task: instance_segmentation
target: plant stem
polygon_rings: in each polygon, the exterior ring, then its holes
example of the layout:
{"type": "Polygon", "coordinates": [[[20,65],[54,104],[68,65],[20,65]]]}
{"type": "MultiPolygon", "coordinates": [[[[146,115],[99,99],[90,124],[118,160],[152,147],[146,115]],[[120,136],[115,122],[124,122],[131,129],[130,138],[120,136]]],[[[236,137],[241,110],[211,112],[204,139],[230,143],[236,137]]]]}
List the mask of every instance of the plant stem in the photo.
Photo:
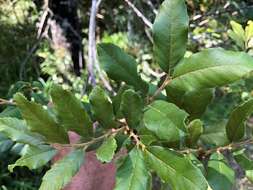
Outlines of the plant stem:
{"type": "Polygon", "coordinates": [[[155,97],[159,95],[171,81],[171,79],[169,75],[167,75],[164,81],[161,86],[157,89],[153,96],[149,98],[148,102],[150,103],[154,101],[155,97]]]}
{"type": "Polygon", "coordinates": [[[116,135],[116,134],[125,130],[126,130],[126,126],[123,126],[123,127],[116,129],[112,129],[108,131],[108,132],[103,135],[96,138],[93,138],[91,141],[83,143],[75,144],[68,144],[60,145],[58,146],[67,147],[82,148],[86,148],[91,145],[98,142],[111,135],[116,135]]]}
{"type": "Polygon", "coordinates": [[[187,149],[179,151],[178,152],[180,153],[187,154],[191,153],[204,154],[202,155],[207,156],[215,152],[222,152],[228,150],[232,150],[240,147],[243,146],[250,144],[252,144],[253,143],[253,139],[246,139],[246,140],[239,142],[235,143],[231,143],[227,145],[219,147],[217,147],[209,149],[206,150],[201,147],[197,149],[187,149]]]}
{"type": "Polygon", "coordinates": [[[17,105],[15,103],[5,99],[0,98],[0,105],[17,105]]]}

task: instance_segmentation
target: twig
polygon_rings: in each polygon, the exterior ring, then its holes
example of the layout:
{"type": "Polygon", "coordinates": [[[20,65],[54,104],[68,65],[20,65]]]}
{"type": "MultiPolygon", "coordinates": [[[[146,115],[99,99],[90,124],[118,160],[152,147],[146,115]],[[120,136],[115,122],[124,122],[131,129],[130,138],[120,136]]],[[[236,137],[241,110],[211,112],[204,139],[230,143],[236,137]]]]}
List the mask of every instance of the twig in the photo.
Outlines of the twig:
{"type": "Polygon", "coordinates": [[[167,75],[163,83],[162,84],[156,91],[153,95],[153,96],[149,98],[149,103],[153,101],[154,101],[155,97],[159,95],[164,89],[171,81],[171,79],[169,75],[167,75]]]}
{"type": "Polygon", "coordinates": [[[0,105],[15,105],[17,104],[13,102],[5,99],[0,98],[0,105]]]}
{"type": "Polygon", "coordinates": [[[100,141],[112,135],[116,135],[116,134],[125,130],[126,128],[126,126],[123,126],[123,127],[116,129],[112,129],[108,131],[108,132],[103,135],[100,136],[96,138],[93,138],[91,141],[83,143],[75,144],[56,144],[57,146],[62,147],[67,147],[82,148],[86,148],[91,145],[100,141]]]}
{"type": "Polygon", "coordinates": [[[148,1],[146,2],[151,8],[154,14],[157,15],[158,13],[157,9],[155,7],[151,1],[150,0],[146,0],[148,1]]]}
{"type": "Polygon", "coordinates": [[[136,14],[144,23],[148,28],[152,28],[152,23],[138,10],[134,4],[133,4],[128,0],[123,0],[129,5],[127,6],[131,7],[136,14]]]}
{"type": "Polygon", "coordinates": [[[221,147],[217,147],[209,149],[206,150],[201,147],[197,149],[187,149],[179,151],[178,152],[185,154],[194,153],[201,154],[205,156],[207,156],[215,152],[223,152],[227,150],[232,150],[240,147],[243,146],[250,144],[252,144],[253,143],[253,139],[246,139],[246,140],[239,142],[235,143],[231,143],[227,145],[221,147]]]}

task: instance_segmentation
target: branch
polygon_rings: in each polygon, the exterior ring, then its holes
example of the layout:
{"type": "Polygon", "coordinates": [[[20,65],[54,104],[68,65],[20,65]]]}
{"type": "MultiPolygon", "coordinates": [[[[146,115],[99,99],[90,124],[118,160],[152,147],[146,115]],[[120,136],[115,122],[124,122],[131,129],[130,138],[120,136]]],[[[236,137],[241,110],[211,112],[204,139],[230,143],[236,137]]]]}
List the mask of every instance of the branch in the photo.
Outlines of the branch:
{"type": "Polygon", "coordinates": [[[169,75],[167,75],[163,83],[162,84],[156,91],[153,95],[154,96],[150,97],[148,101],[149,103],[154,101],[155,97],[159,95],[171,81],[171,79],[169,75]]]}
{"type": "Polygon", "coordinates": [[[121,132],[125,130],[126,130],[126,126],[123,126],[123,127],[116,129],[112,129],[108,131],[108,132],[103,135],[100,136],[96,138],[94,138],[90,141],[84,143],[74,144],[54,144],[58,147],[70,147],[79,148],[83,148],[85,149],[91,145],[96,143],[112,135],[116,135],[116,134],[121,132]]]}
{"type": "Polygon", "coordinates": [[[219,147],[217,147],[209,149],[206,150],[201,147],[197,149],[187,149],[179,151],[177,152],[181,153],[186,154],[192,153],[196,153],[200,155],[207,156],[213,153],[218,152],[223,152],[227,150],[232,150],[246,145],[253,144],[253,139],[246,139],[246,140],[239,142],[235,143],[231,143],[227,145],[219,147]]]}
{"type": "Polygon", "coordinates": [[[129,7],[133,9],[133,10],[136,14],[144,23],[148,28],[152,28],[152,23],[138,10],[137,7],[128,0],[124,0],[128,5],[129,7]]]}
{"type": "Polygon", "coordinates": [[[89,81],[93,87],[94,85],[95,87],[96,83],[95,78],[94,67],[96,59],[95,48],[96,48],[94,42],[96,41],[95,36],[96,22],[97,6],[97,2],[96,0],[92,0],[92,4],[90,12],[89,28],[88,47],[88,63],[87,67],[89,75],[89,81]]]}
{"type": "Polygon", "coordinates": [[[0,105],[15,105],[17,104],[13,102],[5,99],[0,98],[0,105]]]}

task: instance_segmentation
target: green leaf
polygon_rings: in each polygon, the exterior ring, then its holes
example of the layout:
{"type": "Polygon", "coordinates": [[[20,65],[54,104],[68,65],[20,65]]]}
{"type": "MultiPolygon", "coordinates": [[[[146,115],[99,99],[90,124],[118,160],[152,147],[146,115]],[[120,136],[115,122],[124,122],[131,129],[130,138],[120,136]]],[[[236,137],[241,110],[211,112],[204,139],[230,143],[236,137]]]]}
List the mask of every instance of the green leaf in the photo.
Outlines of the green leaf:
{"type": "Polygon", "coordinates": [[[143,156],[141,150],[134,148],[125,159],[124,161],[117,170],[116,177],[116,185],[114,190],[147,190],[149,185],[149,176],[150,176],[146,168],[145,169],[145,164],[143,158],[143,156]]]}
{"type": "Polygon", "coordinates": [[[110,162],[113,158],[114,155],[117,148],[117,143],[115,139],[113,138],[115,137],[109,137],[109,138],[105,140],[101,146],[97,149],[96,153],[97,159],[103,162],[110,162]]]}
{"type": "Polygon", "coordinates": [[[116,117],[118,118],[122,118],[124,117],[120,111],[120,106],[122,98],[123,93],[127,90],[132,88],[128,85],[124,85],[122,86],[121,86],[117,93],[112,99],[113,110],[116,117]]]}
{"type": "Polygon", "coordinates": [[[137,128],[142,118],[143,114],[143,102],[141,97],[136,93],[132,90],[128,90],[123,93],[120,108],[121,111],[124,116],[125,117],[128,124],[131,128],[137,128]]]}
{"type": "Polygon", "coordinates": [[[253,170],[247,170],[245,173],[246,176],[248,180],[252,183],[253,183],[253,170]]]}
{"type": "Polygon", "coordinates": [[[223,146],[229,143],[228,139],[226,137],[226,131],[224,122],[221,122],[217,124],[209,125],[205,126],[204,131],[200,138],[205,144],[217,146],[223,146]]]}
{"type": "Polygon", "coordinates": [[[37,134],[30,132],[27,127],[25,122],[22,120],[17,119],[15,118],[8,117],[4,118],[0,118],[0,132],[2,133],[9,138],[16,142],[21,143],[32,145],[39,145],[44,143],[43,138],[37,134]]]}
{"type": "Polygon", "coordinates": [[[14,144],[15,143],[4,135],[5,134],[0,133],[0,154],[4,153],[6,151],[10,150],[11,148],[14,144]]]}
{"type": "Polygon", "coordinates": [[[166,89],[167,99],[168,101],[173,103],[177,105],[179,107],[185,110],[190,115],[189,118],[191,120],[196,119],[201,117],[206,110],[207,106],[209,105],[213,98],[214,94],[214,89],[204,89],[188,91],[181,91],[170,86],[169,85],[166,89]]]}
{"type": "Polygon", "coordinates": [[[187,41],[189,20],[185,3],[185,0],[165,0],[162,4],[159,12],[155,20],[153,27],[154,51],[154,55],[157,62],[160,66],[165,72],[169,72],[179,61],[184,55],[186,51],[186,47],[187,41]]]}
{"type": "Polygon", "coordinates": [[[25,166],[29,168],[30,170],[39,168],[45,165],[46,164],[56,155],[57,151],[49,146],[47,145],[42,145],[38,147],[30,146],[25,146],[25,148],[21,151],[24,151],[24,155],[15,162],[15,164],[9,165],[8,168],[10,172],[13,172],[13,169],[18,166],[25,166]]]}
{"type": "Polygon", "coordinates": [[[190,115],[190,119],[193,119],[200,118],[206,110],[207,107],[212,100],[213,99],[214,91],[213,89],[204,89],[200,90],[196,90],[185,93],[183,97],[182,98],[182,104],[180,107],[185,110],[190,115]]]}
{"type": "Polygon", "coordinates": [[[188,115],[185,111],[181,110],[176,106],[175,105],[161,100],[157,100],[147,107],[147,111],[144,114],[144,123],[147,128],[151,131],[155,133],[157,137],[158,137],[162,140],[165,140],[171,142],[179,141],[184,134],[185,130],[185,124],[184,122],[188,115]]]}
{"type": "Polygon", "coordinates": [[[84,137],[90,137],[92,134],[93,129],[92,127],[92,123],[90,119],[88,114],[87,114],[80,101],[69,91],[65,90],[61,87],[57,85],[53,85],[52,89],[51,90],[51,94],[55,109],[57,114],[57,118],[58,118],[61,124],[67,131],[71,131],[75,132],[84,137]]]}
{"type": "Polygon", "coordinates": [[[193,165],[189,159],[171,150],[156,146],[152,147],[148,147],[145,151],[144,157],[147,163],[151,169],[155,171],[162,180],[167,183],[171,186],[173,190],[187,190],[191,189],[198,190],[207,190],[207,183],[204,177],[199,169],[193,165]]]}
{"type": "Polygon", "coordinates": [[[199,160],[198,159],[194,154],[191,153],[186,155],[191,161],[193,165],[194,165],[201,170],[202,174],[205,176],[206,175],[206,171],[204,166],[202,162],[199,160]]]}
{"type": "Polygon", "coordinates": [[[189,91],[200,89],[212,88],[221,86],[232,83],[249,75],[253,70],[253,58],[247,54],[242,52],[237,52],[227,51],[218,47],[213,49],[208,49],[198,53],[194,54],[188,58],[184,58],[181,62],[175,69],[173,74],[173,78],[167,88],[177,89],[176,90],[182,93],[189,91]]]}
{"type": "Polygon", "coordinates": [[[21,114],[19,110],[16,106],[8,106],[7,108],[3,110],[0,114],[0,118],[5,117],[14,117],[20,119],[22,118],[21,114]]]}
{"type": "Polygon", "coordinates": [[[237,151],[233,153],[233,156],[236,161],[240,166],[240,167],[246,171],[249,170],[253,170],[253,161],[246,155],[245,150],[246,149],[242,149],[242,150],[237,151]]]}
{"type": "Polygon", "coordinates": [[[235,108],[231,113],[227,124],[226,126],[226,130],[227,136],[230,141],[237,141],[244,137],[245,131],[245,122],[250,115],[251,114],[253,113],[253,99],[251,99],[249,100],[235,108]]]}
{"type": "Polygon", "coordinates": [[[95,118],[103,127],[108,128],[114,128],[116,127],[115,116],[114,118],[113,108],[111,102],[110,102],[108,97],[103,89],[98,86],[96,86],[92,91],[89,97],[91,108],[95,118]]]}
{"type": "Polygon", "coordinates": [[[253,21],[248,21],[247,25],[245,29],[245,36],[248,43],[249,41],[253,36],[253,21]]]}
{"type": "Polygon", "coordinates": [[[228,165],[223,155],[219,153],[215,153],[213,154],[212,154],[208,162],[207,177],[208,182],[212,189],[215,190],[231,190],[233,185],[235,181],[235,176],[234,172],[228,165]]]}
{"type": "Polygon", "coordinates": [[[188,130],[189,136],[187,138],[187,143],[191,146],[195,145],[197,142],[199,138],[203,132],[203,124],[201,120],[197,119],[192,121],[191,121],[187,127],[187,132],[188,130]]]}
{"type": "Polygon", "coordinates": [[[133,86],[137,90],[139,90],[143,92],[143,94],[146,94],[148,90],[148,86],[146,82],[144,82],[138,74],[137,71],[137,64],[133,57],[127,54],[122,50],[118,47],[112,44],[108,44],[102,43],[104,44],[99,44],[97,48],[99,61],[102,66],[102,67],[110,78],[116,81],[123,81],[127,84],[133,86]]]}
{"type": "Polygon", "coordinates": [[[59,190],[69,183],[72,178],[79,170],[83,163],[84,159],[84,151],[82,150],[74,150],[69,154],[59,161],[55,163],[52,167],[44,176],[42,180],[42,183],[39,189],[40,190],[59,190]]]}
{"type": "Polygon", "coordinates": [[[246,38],[244,29],[243,29],[242,25],[234,21],[231,21],[230,23],[232,27],[233,30],[228,30],[228,33],[229,37],[235,41],[237,45],[243,49],[245,48],[245,38],[246,38]]]}
{"type": "Polygon", "coordinates": [[[17,104],[17,105],[21,111],[23,117],[26,121],[31,131],[36,132],[46,137],[47,140],[51,143],[68,143],[68,137],[67,133],[50,115],[42,106],[43,105],[36,104],[38,103],[28,101],[22,94],[19,93],[14,96],[14,99],[17,104]]]}

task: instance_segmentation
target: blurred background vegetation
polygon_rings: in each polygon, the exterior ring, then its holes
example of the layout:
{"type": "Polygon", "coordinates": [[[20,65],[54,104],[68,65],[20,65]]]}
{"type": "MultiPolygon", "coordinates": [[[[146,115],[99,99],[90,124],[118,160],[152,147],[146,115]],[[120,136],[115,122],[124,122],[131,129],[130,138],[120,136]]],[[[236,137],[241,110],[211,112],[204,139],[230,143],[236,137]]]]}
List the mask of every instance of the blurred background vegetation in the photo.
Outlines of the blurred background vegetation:
{"type": "MultiPolygon", "coordinates": [[[[48,104],[48,90],[52,83],[58,83],[75,92],[78,97],[86,100],[86,95],[92,87],[92,83],[88,76],[88,69],[91,64],[89,56],[89,31],[92,0],[87,1],[75,0],[61,0],[57,1],[51,0],[0,0],[0,98],[11,99],[13,94],[20,91],[36,101],[44,104],[48,104]]],[[[98,0],[99,5],[96,16],[96,42],[110,42],[116,44],[135,57],[139,64],[139,70],[144,72],[143,77],[155,85],[163,75],[154,62],[152,55],[152,32],[150,28],[136,13],[140,11],[145,18],[152,23],[162,0],[98,0]]],[[[244,51],[253,56],[253,7],[253,0],[187,0],[188,9],[190,17],[190,30],[187,56],[206,47],[223,47],[231,50],[244,51]]],[[[14,143],[0,134],[0,190],[29,190],[38,189],[42,176],[47,167],[31,172],[24,168],[17,168],[11,175],[8,171],[8,164],[13,163],[22,153],[23,145],[14,143]]],[[[205,122],[211,125],[220,125],[235,105],[253,96],[253,80],[248,79],[220,89],[216,89],[215,98],[203,117],[205,122]]],[[[106,77],[96,63],[91,67],[96,77],[93,79],[97,84],[106,85],[108,90],[118,88],[118,84],[109,83],[106,77]]],[[[18,110],[11,106],[0,106],[0,116],[20,117],[18,110]]],[[[220,127],[210,131],[213,143],[225,143],[226,139],[220,139],[224,133],[224,128],[220,127]]],[[[238,174],[238,183],[236,189],[245,188],[244,175],[238,174]]]]}

